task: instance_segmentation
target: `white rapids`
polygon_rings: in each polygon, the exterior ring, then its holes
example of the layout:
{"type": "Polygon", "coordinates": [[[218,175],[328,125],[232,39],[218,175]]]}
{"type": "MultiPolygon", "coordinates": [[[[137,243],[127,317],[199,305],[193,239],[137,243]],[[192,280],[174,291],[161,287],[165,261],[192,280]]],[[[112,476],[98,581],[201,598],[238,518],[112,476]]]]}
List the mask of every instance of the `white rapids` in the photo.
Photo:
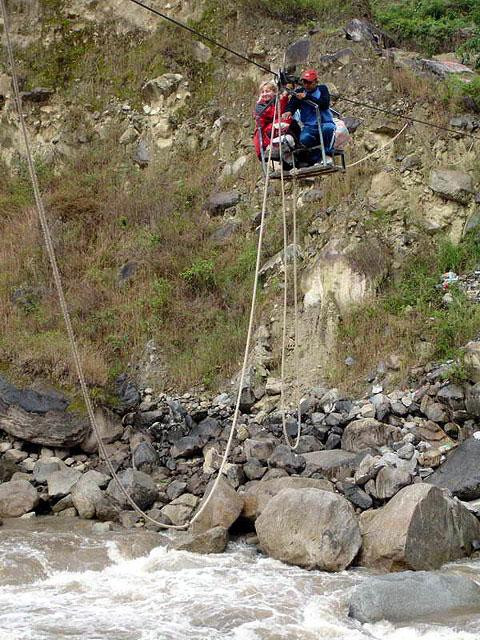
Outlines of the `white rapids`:
{"type": "MultiPolygon", "coordinates": [[[[226,554],[206,556],[174,551],[157,546],[158,535],[146,532],[91,534],[91,523],[57,518],[38,518],[38,521],[11,521],[0,529],[0,640],[191,640],[480,640],[480,617],[438,623],[424,622],[409,626],[396,626],[386,623],[362,625],[347,618],[347,599],[349,590],[368,575],[365,571],[355,570],[334,574],[315,571],[309,572],[263,557],[252,546],[232,542],[226,554]]],[[[480,560],[449,565],[453,569],[480,580],[480,560]]]]}

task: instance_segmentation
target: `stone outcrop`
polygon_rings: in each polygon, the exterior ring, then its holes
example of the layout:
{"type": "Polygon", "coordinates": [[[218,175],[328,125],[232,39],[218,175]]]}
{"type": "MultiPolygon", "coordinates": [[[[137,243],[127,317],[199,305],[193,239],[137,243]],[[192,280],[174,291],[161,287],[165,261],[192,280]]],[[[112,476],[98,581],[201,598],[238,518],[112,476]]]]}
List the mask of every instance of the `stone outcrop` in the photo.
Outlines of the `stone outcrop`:
{"type": "Polygon", "coordinates": [[[379,283],[388,271],[389,257],[385,250],[385,246],[378,241],[372,238],[346,243],[345,238],[333,238],[318,252],[317,256],[307,268],[302,276],[302,288],[304,295],[304,303],[306,307],[321,304],[330,298],[334,300],[340,312],[344,312],[350,306],[361,302],[373,296],[379,283]]]}
{"type": "Polygon", "coordinates": [[[361,545],[360,530],[351,504],[337,494],[313,488],[304,489],[285,489],[269,501],[256,521],[255,525],[261,549],[268,555],[281,561],[311,569],[338,571],[345,569],[353,560],[361,545]]]}
{"type": "Polygon", "coordinates": [[[39,497],[37,490],[27,481],[22,479],[18,479],[0,484],[0,517],[18,517],[32,511],[38,505],[39,497]]]}
{"type": "Polygon", "coordinates": [[[440,489],[424,484],[416,484],[404,488],[392,498],[384,508],[366,511],[360,517],[363,543],[359,561],[361,565],[390,571],[438,569],[444,563],[469,555],[472,551],[472,542],[480,538],[480,522],[457,501],[446,496],[440,489]]]}
{"type": "MultiPolygon", "coordinates": [[[[123,427],[119,418],[119,417],[109,410],[98,407],[95,410],[95,419],[103,444],[109,444],[119,439],[123,433],[123,427]]],[[[95,453],[98,449],[97,437],[91,428],[88,435],[80,445],[82,450],[87,453],[95,453]]]]}
{"type": "MultiPolygon", "coordinates": [[[[243,508],[243,500],[223,477],[221,477],[214,494],[204,510],[196,521],[192,524],[191,529],[193,533],[200,533],[219,526],[228,530],[237,519],[241,513],[243,508]]],[[[208,496],[214,481],[212,481],[207,489],[203,500],[205,500],[208,496]]],[[[200,504],[199,509],[202,507],[203,501],[200,504]]]]}
{"type": "Polygon", "coordinates": [[[193,553],[205,554],[222,553],[226,548],[228,541],[228,530],[221,527],[216,527],[197,534],[189,532],[184,533],[177,537],[170,543],[169,548],[181,551],[189,551],[193,553]]]}
{"type": "MultiPolygon", "coordinates": [[[[132,498],[141,509],[148,509],[156,499],[158,492],[151,477],[144,473],[133,469],[127,469],[118,474],[118,478],[130,497],[132,498]]],[[[124,494],[118,486],[113,478],[108,485],[107,492],[118,504],[122,509],[131,509],[132,507],[124,494]]]]}
{"type": "Polygon", "coordinates": [[[363,623],[371,623],[384,620],[396,623],[429,618],[437,619],[444,616],[469,615],[473,611],[480,611],[480,586],[470,579],[459,575],[444,575],[423,571],[415,572],[407,571],[391,575],[371,577],[355,587],[349,601],[349,616],[363,623]]]}
{"type": "Polygon", "coordinates": [[[352,421],[345,429],[342,436],[342,450],[353,452],[358,452],[364,449],[382,447],[380,446],[390,445],[394,442],[400,440],[402,435],[399,429],[378,421],[373,418],[366,418],[352,421]]]}
{"type": "Polygon", "coordinates": [[[85,437],[88,429],[88,421],[84,418],[64,411],[69,402],[60,394],[42,393],[32,389],[21,390],[7,382],[4,378],[0,377],[0,429],[17,438],[36,444],[61,448],[69,448],[80,444],[85,437]]]}
{"type": "Polygon", "coordinates": [[[8,406],[0,400],[0,429],[18,438],[32,443],[51,447],[70,448],[80,444],[84,439],[88,429],[88,423],[85,418],[62,412],[48,412],[44,415],[29,413],[16,406],[8,406]]]}
{"type": "Polygon", "coordinates": [[[334,490],[333,484],[327,480],[314,478],[292,477],[275,478],[250,484],[243,495],[244,501],[244,505],[242,515],[248,518],[255,520],[261,513],[270,500],[283,490],[288,489],[296,489],[313,488],[333,492],[334,490]]]}
{"type": "Polygon", "coordinates": [[[468,204],[472,197],[473,191],[473,181],[470,175],[460,171],[447,169],[434,169],[431,173],[429,186],[435,193],[447,199],[464,204],[468,204]]]}
{"type": "Polygon", "coordinates": [[[480,440],[472,437],[460,444],[460,445],[448,458],[442,466],[431,476],[426,480],[430,484],[450,490],[452,494],[462,500],[473,500],[480,497],[480,440]]]}

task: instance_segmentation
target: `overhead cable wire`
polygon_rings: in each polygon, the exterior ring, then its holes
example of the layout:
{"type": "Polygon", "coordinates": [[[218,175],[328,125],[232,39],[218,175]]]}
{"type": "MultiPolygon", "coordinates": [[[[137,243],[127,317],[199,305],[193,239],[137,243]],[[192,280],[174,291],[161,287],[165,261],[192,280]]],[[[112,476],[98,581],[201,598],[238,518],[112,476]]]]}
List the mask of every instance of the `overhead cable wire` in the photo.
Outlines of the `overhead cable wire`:
{"type": "Polygon", "coordinates": [[[158,16],[171,23],[190,32],[191,33],[215,46],[220,48],[237,57],[269,73],[277,74],[267,67],[219,42],[213,38],[195,29],[180,21],[175,19],[152,7],[138,0],[128,0],[131,2],[158,16]]]}
{"type": "Polygon", "coordinates": [[[397,113],[377,106],[348,98],[340,94],[339,100],[351,103],[352,104],[363,107],[388,115],[410,121],[411,122],[424,125],[433,128],[458,135],[469,137],[474,139],[480,141],[480,136],[475,135],[465,131],[462,131],[439,125],[434,124],[430,122],[402,114],[397,113]]]}

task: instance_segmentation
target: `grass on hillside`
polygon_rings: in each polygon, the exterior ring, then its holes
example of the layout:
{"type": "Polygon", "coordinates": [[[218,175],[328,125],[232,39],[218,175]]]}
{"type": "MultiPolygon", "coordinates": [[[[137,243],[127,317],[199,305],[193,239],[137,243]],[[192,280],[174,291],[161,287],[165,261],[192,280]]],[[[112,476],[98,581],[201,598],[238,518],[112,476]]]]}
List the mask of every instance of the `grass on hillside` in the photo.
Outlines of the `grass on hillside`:
{"type": "Polygon", "coordinates": [[[240,0],[239,4],[251,11],[255,12],[260,15],[267,15],[277,19],[288,20],[327,20],[329,24],[353,12],[355,3],[351,0],[347,0],[340,3],[333,0],[240,0]]]}
{"type": "Polygon", "coordinates": [[[423,362],[456,358],[460,353],[460,347],[480,331],[480,305],[472,303],[458,287],[452,286],[449,290],[453,297],[453,303],[446,305],[442,299],[445,292],[438,288],[441,274],[447,271],[462,273],[480,268],[480,234],[472,230],[458,246],[445,239],[439,241],[432,249],[431,245],[422,247],[407,261],[401,271],[374,302],[354,308],[345,316],[339,328],[337,362],[331,372],[332,381],[346,385],[353,384],[377,367],[380,355],[397,354],[402,358],[398,379],[403,382],[410,368],[423,362]],[[353,356],[355,364],[348,368],[344,363],[346,356],[353,356]]]}
{"type": "MultiPolygon", "coordinates": [[[[148,339],[155,338],[170,365],[171,381],[184,386],[200,381],[211,384],[237,365],[233,356],[241,351],[255,259],[255,236],[241,233],[227,246],[218,247],[210,237],[217,224],[202,211],[205,195],[213,188],[214,160],[209,153],[199,153],[193,162],[178,159],[174,168],[159,164],[142,171],[119,172],[122,151],[111,131],[110,144],[98,143],[70,162],[61,176],[46,176],[43,185],[60,266],[74,323],[80,342],[88,382],[93,385],[103,385],[116,376],[134,353],[138,354],[148,339]],[[122,284],[118,279],[119,269],[128,261],[136,264],[132,279],[122,284]],[[177,177],[189,173],[189,185],[177,177]]],[[[40,235],[26,177],[21,174],[9,181],[3,177],[0,183],[0,258],[2,278],[0,282],[0,304],[3,310],[0,328],[0,360],[9,363],[13,369],[28,375],[49,375],[59,383],[74,384],[75,378],[48,265],[43,253],[40,235]]]]}
{"type": "MultiPolygon", "coordinates": [[[[182,73],[196,89],[190,104],[190,110],[193,114],[196,108],[212,97],[212,63],[199,63],[192,55],[193,38],[185,35],[183,30],[160,21],[157,29],[152,35],[141,31],[118,34],[115,22],[99,25],[85,24],[79,29],[75,21],[64,14],[65,0],[41,0],[43,13],[42,26],[45,34],[26,49],[17,51],[21,74],[25,79],[25,90],[41,85],[61,90],[63,96],[72,99],[78,105],[100,110],[114,97],[135,107],[142,106],[142,86],[145,81],[159,76],[166,72],[182,73]]],[[[221,5],[209,0],[201,20],[191,25],[210,36],[215,36],[222,23],[224,11],[221,5]]]]}
{"type": "Polygon", "coordinates": [[[472,63],[480,60],[480,5],[477,0],[388,0],[370,0],[374,17],[387,31],[405,43],[421,49],[429,55],[458,49],[459,53],[472,63]]]}

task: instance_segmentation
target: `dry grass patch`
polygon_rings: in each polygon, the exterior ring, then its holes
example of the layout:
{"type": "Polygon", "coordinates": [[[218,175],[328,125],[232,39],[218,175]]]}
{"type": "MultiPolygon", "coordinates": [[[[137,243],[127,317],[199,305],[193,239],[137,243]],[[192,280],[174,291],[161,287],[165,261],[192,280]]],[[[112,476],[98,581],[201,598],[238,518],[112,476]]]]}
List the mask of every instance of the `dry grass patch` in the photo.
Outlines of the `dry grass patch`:
{"type": "Polygon", "coordinates": [[[406,262],[402,271],[393,282],[386,283],[377,300],[351,309],[343,318],[339,328],[337,356],[331,374],[332,382],[356,390],[364,384],[365,376],[376,369],[378,363],[392,354],[400,356],[400,368],[396,375],[398,382],[405,382],[410,369],[431,360],[441,360],[457,357],[461,346],[477,335],[480,328],[480,306],[469,301],[460,289],[454,287],[450,290],[454,301],[448,305],[442,303],[443,291],[438,288],[441,274],[451,269],[458,273],[467,272],[480,265],[480,235],[472,231],[458,247],[445,240],[421,246],[406,262]],[[356,363],[352,366],[345,366],[346,356],[353,356],[356,363]]]}

